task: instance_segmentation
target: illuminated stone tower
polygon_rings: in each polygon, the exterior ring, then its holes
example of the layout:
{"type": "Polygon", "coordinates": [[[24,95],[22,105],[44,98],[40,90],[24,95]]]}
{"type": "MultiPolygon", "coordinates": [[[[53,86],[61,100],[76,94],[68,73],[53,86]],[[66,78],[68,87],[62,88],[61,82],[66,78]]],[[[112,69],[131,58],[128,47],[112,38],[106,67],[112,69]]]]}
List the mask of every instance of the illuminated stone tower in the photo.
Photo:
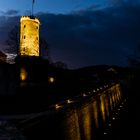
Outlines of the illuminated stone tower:
{"type": "Polygon", "coordinates": [[[20,20],[20,52],[19,52],[21,56],[39,56],[39,27],[40,23],[38,19],[34,17],[30,16],[22,16],[20,20]]]}

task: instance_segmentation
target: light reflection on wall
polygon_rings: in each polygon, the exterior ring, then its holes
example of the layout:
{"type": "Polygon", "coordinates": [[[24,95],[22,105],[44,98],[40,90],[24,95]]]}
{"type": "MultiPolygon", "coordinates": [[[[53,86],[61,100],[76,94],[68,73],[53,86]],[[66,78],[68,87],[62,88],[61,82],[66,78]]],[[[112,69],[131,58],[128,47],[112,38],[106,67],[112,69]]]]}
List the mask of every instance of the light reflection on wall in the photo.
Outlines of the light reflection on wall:
{"type": "Polygon", "coordinates": [[[93,103],[93,107],[94,119],[96,128],[99,128],[98,116],[98,112],[97,101],[94,101],[93,103]]]}
{"type": "Polygon", "coordinates": [[[91,106],[85,106],[81,108],[78,112],[79,124],[82,136],[81,134],[81,137],[82,139],[87,140],[91,140],[91,119],[90,114],[91,116],[90,108],[89,107],[91,106]]]}
{"type": "Polygon", "coordinates": [[[109,89],[108,90],[109,94],[109,98],[110,108],[111,110],[117,106],[121,100],[121,96],[122,94],[120,89],[120,85],[118,84],[114,86],[109,89]]]}
{"type": "MultiPolygon", "coordinates": [[[[53,131],[52,134],[54,134],[54,132],[55,128],[57,130],[57,134],[60,138],[62,140],[94,140],[94,137],[96,140],[96,132],[101,129],[104,128],[105,125],[108,117],[111,113],[111,112],[114,108],[113,107],[114,102],[116,102],[115,105],[117,105],[121,102],[120,98],[122,95],[121,91],[120,90],[120,86],[117,86],[117,85],[112,88],[109,88],[104,91],[100,92],[97,96],[93,96],[90,101],[80,102],[80,104],[75,104],[75,106],[71,106],[71,108],[66,109],[62,111],[59,112],[63,113],[57,117],[59,118],[56,122],[54,120],[54,124],[57,122],[57,123],[56,127],[55,125],[52,125],[53,129],[50,131],[53,131]],[[59,117],[63,117],[61,118],[60,119],[59,117]]],[[[56,104],[56,109],[60,109],[61,106],[58,104],[56,104]]],[[[23,68],[21,71],[23,73],[25,72],[23,68]]],[[[54,117],[57,118],[56,116],[54,117]]]]}
{"type": "Polygon", "coordinates": [[[113,91],[112,95],[113,107],[115,107],[115,94],[113,90],[112,93],[113,91]]]}
{"type": "Polygon", "coordinates": [[[121,91],[120,85],[118,83],[117,87],[118,91],[117,89],[118,94],[118,98],[120,102],[122,96],[121,91]]]}
{"type": "Polygon", "coordinates": [[[110,93],[109,97],[110,103],[110,108],[112,111],[113,108],[112,97],[110,93]]]}
{"type": "Polygon", "coordinates": [[[92,102],[84,104],[79,108],[75,108],[74,114],[72,115],[68,115],[67,123],[65,124],[68,124],[63,127],[67,129],[66,131],[67,135],[66,139],[69,140],[91,140],[92,137],[94,137],[94,130],[102,128],[106,122],[111,112],[114,108],[116,106],[120,103],[120,99],[121,93],[119,84],[104,91],[94,98],[93,98],[92,102]],[[93,122],[94,122],[94,124],[90,124],[93,122]],[[101,115],[101,119],[100,117],[101,115]]]}
{"type": "Polygon", "coordinates": [[[103,121],[105,122],[105,106],[104,101],[105,103],[104,97],[105,95],[104,94],[100,96],[100,109],[103,121]]]}
{"type": "Polygon", "coordinates": [[[63,124],[62,127],[65,134],[65,136],[64,136],[66,140],[81,140],[80,136],[80,132],[78,119],[77,112],[76,110],[73,110],[67,113],[67,117],[63,120],[63,124]]]}
{"type": "Polygon", "coordinates": [[[108,97],[109,96],[105,95],[105,104],[106,114],[108,118],[109,116],[109,104],[108,97]]]}

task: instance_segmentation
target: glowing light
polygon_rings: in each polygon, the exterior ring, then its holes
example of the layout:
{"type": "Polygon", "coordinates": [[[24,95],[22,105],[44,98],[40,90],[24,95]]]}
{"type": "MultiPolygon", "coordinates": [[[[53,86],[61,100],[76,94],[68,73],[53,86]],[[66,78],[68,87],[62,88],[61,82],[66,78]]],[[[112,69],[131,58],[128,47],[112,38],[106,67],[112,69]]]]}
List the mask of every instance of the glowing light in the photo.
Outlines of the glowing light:
{"type": "Polygon", "coordinates": [[[27,77],[27,73],[25,69],[26,68],[21,68],[20,71],[20,79],[21,81],[25,81],[27,77]]]}
{"type": "Polygon", "coordinates": [[[61,106],[57,104],[55,105],[55,109],[58,109],[62,107],[63,106],[61,106]]]}
{"type": "Polygon", "coordinates": [[[114,120],[115,120],[115,117],[111,118],[114,120]]]}
{"type": "Polygon", "coordinates": [[[49,77],[49,82],[52,83],[55,81],[53,77],[49,77]]]}
{"type": "Polygon", "coordinates": [[[84,97],[88,96],[84,93],[83,96],[84,97]]]}
{"type": "Polygon", "coordinates": [[[69,104],[73,102],[73,100],[72,102],[69,98],[67,101],[68,105],[69,104]]]}

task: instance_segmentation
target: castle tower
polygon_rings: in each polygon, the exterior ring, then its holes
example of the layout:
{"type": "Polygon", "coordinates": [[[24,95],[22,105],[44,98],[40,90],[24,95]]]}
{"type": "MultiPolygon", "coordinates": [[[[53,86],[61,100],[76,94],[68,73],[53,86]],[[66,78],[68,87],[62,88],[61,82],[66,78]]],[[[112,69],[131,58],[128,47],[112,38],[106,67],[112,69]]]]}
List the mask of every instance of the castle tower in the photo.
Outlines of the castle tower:
{"type": "Polygon", "coordinates": [[[39,27],[40,23],[38,19],[34,17],[28,16],[22,16],[20,20],[20,52],[19,52],[21,56],[39,56],[39,27]]]}

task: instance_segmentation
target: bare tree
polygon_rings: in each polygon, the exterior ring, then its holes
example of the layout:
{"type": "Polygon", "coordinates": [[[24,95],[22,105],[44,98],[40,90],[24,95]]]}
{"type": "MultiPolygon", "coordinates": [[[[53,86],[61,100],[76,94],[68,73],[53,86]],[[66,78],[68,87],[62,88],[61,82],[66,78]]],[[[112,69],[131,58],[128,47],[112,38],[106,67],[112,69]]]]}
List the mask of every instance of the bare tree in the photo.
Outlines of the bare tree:
{"type": "Polygon", "coordinates": [[[10,31],[8,35],[8,40],[7,38],[6,43],[9,47],[9,48],[5,50],[10,53],[14,53],[18,54],[19,46],[19,26],[15,25],[17,26],[13,26],[15,27],[10,31]]]}
{"type": "Polygon", "coordinates": [[[48,57],[49,55],[49,49],[48,44],[46,40],[47,39],[45,39],[42,37],[41,36],[39,41],[40,51],[40,55],[44,57],[48,57]]]}

